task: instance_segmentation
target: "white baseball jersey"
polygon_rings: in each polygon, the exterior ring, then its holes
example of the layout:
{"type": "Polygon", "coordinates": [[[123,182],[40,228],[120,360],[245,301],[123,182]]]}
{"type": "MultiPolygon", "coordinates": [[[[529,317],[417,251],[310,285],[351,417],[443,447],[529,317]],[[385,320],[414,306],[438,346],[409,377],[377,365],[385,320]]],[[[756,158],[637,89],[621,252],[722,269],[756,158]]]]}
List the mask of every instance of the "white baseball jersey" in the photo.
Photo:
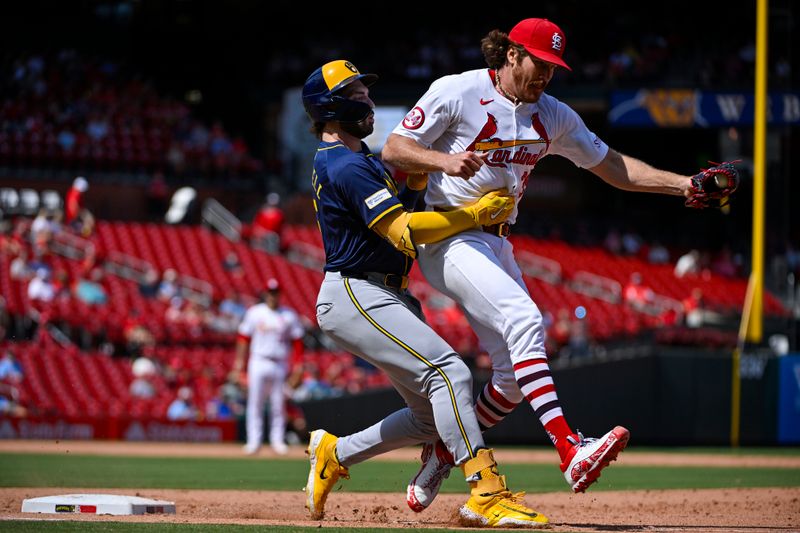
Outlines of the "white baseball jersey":
{"type": "MultiPolygon", "coordinates": [[[[444,77],[435,81],[393,133],[413,139],[423,146],[447,153],[470,151],[489,153],[486,164],[470,179],[449,176],[440,172],[430,172],[426,198],[428,206],[447,207],[460,207],[472,204],[485,193],[493,189],[504,188],[515,195],[518,203],[525,190],[530,173],[539,159],[550,154],[561,155],[583,168],[597,166],[607,154],[608,146],[587,128],[581,118],[570,107],[545,93],[535,104],[523,103],[515,105],[496,90],[494,70],[481,69],[444,77]]],[[[508,221],[512,224],[516,219],[516,207],[508,221]]]]}
{"type": "Polygon", "coordinates": [[[288,308],[281,306],[276,310],[270,309],[264,302],[248,309],[238,329],[239,335],[248,338],[250,342],[250,358],[287,359],[289,353],[290,340],[302,338],[304,333],[304,329],[296,313],[288,308]]]}

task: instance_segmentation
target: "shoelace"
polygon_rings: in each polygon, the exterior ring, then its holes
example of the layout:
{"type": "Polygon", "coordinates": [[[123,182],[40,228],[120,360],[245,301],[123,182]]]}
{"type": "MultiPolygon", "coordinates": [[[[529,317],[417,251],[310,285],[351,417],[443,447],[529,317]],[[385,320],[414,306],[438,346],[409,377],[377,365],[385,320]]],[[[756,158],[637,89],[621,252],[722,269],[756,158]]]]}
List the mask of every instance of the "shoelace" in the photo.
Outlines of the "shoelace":
{"type": "Polygon", "coordinates": [[[440,465],[430,477],[428,482],[422,486],[429,488],[441,483],[441,480],[449,477],[451,469],[451,465],[444,463],[440,463],[440,465]]]}
{"type": "Polygon", "coordinates": [[[568,442],[576,446],[581,447],[588,445],[596,441],[598,439],[592,437],[586,438],[584,436],[578,429],[577,434],[579,439],[576,441],[573,436],[569,435],[567,438],[568,442]]]}
{"type": "Polygon", "coordinates": [[[508,490],[503,490],[494,494],[502,497],[507,502],[506,505],[520,511],[527,513],[532,510],[529,508],[521,501],[525,494],[525,491],[521,491],[513,493],[508,490]]]}

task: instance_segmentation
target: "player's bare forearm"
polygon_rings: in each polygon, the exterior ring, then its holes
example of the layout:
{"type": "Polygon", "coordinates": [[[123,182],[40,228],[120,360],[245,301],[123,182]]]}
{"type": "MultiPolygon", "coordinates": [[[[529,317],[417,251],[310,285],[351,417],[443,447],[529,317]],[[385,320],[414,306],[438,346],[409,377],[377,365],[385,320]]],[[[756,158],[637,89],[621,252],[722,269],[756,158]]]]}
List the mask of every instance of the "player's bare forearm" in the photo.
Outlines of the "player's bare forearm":
{"type": "Polygon", "coordinates": [[[382,157],[384,161],[406,172],[413,173],[442,172],[448,175],[468,179],[475,175],[485,162],[481,155],[472,151],[468,151],[457,153],[445,153],[425,148],[412,139],[391,133],[382,153],[382,157]]]}
{"type": "Polygon", "coordinates": [[[405,172],[414,174],[432,172],[437,172],[442,170],[442,161],[445,154],[426,148],[422,146],[412,139],[395,134],[390,134],[382,151],[381,156],[384,161],[397,168],[405,172]]]}
{"type": "Polygon", "coordinates": [[[598,165],[588,169],[614,187],[629,191],[650,192],[681,196],[685,196],[690,186],[690,177],[658,169],[638,159],[620,153],[610,148],[608,153],[602,162],[598,165]]]}
{"type": "Polygon", "coordinates": [[[233,370],[238,372],[243,370],[244,366],[244,362],[247,354],[248,342],[241,339],[237,341],[236,346],[235,352],[236,352],[233,370]]]}

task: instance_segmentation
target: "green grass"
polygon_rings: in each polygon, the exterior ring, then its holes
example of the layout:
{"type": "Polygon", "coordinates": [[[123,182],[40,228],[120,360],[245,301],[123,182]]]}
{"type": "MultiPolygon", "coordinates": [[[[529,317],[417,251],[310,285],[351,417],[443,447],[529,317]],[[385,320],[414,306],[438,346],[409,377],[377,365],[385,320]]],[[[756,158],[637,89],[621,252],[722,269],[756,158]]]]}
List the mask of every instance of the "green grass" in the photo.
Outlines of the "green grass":
{"type": "MultiPolygon", "coordinates": [[[[92,456],[65,454],[0,453],[0,486],[11,487],[120,488],[179,489],[300,490],[305,482],[308,464],[305,460],[259,460],[236,458],[173,458],[92,456]]],[[[800,469],[784,468],[671,467],[631,466],[619,464],[607,470],[593,490],[680,489],[746,487],[800,487],[800,469]]],[[[191,533],[245,533],[268,530],[280,533],[315,533],[320,527],[269,526],[214,524],[191,524],[101,521],[97,522],[75,521],[60,517],[56,520],[50,519],[0,521],[0,532],[29,533],[191,533]]],[[[369,461],[351,468],[352,480],[343,482],[343,490],[350,492],[404,492],[407,479],[417,471],[418,462],[369,461]]],[[[570,494],[556,465],[508,464],[501,466],[513,491],[524,490],[531,493],[557,491],[570,494]]],[[[456,469],[442,487],[443,492],[462,493],[466,490],[461,474],[456,469]]],[[[403,532],[438,533],[452,530],[403,528],[403,532]]],[[[364,533],[363,528],[336,528],[337,533],[364,533]]],[[[397,532],[396,528],[372,529],[387,533],[397,532]]],[[[686,449],[687,453],[708,450],[686,449]]],[[[766,448],[765,453],[771,455],[775,450],[766,448]]],[[[748,449],[742,455],[753,455],[748,449]]]]}
{"type": "Polygon", "coordinates": [[[738,448],[724,447],[650,447],[646,448],[636,448],[625,451],[625,453],[642,454],[657,452],[658,453],[705,455],[744,456],[767,456],[790,457],[800,457],[800,447],[742,447],[738,448]]]}
{"type": "MultiPolygon", "coordinates": [[[[318,526],[308,527],[284,526],[258,526],[215,524],[181,524],[157,523],[100,522],[74,521],[63,520],[55,521],[38,520],[31,521],[11,520],[13,521],[0,521],[0,532],[29,533],[49,532],[58,533],[103,533],[107,532],[120,533],[254,533],[262,533],[267,530],[279,533],[317,533],[321,530],[318,526]]],[[[448,529],[407,528],[403,527],[402,533],[440,533],[452,531],[448,529]]],[[[336,533],[366,533],[366,528],[343,528],[335,527],[336,533]]],[[[370,528],[370,531],[384,531],[388,533],[397,533],[398,528],[384,528],[380,529],[370,528]]]]}
{"type": "MultiPolygon", "coordinates": [[[[666,453],[678,455],[690,454],[695,455],[753,456],[800,457],[800,447],[777,446],[773,447],[741,447],[737,448],[725,447],[646,447],[634,446],[625,450],[625,454],[635,454],[666,453]]],[[[552,446],[504,446],[496,449],[502,450],[525,451],[553,451],[552,446]]]]}
{"type": "MultiPolygon", "coordinates": [[[[127,457],[0,453],[0,486],[17,487],[124,488],[238,490],[301,490],[307,476],[308,463],[303,460],[256,460],[248,459],[127,457]]],[[[764,487],[800,487],[800,469],[782,468],[745,468],[680,466],[635,466],[615,465],[604,472],[594,490],[680,489],[693,488],[764,487]]],[[[419,463],[370,461],[351,468],[352,480],[344,482],[344,490],[351,492],[404,492],[407,481],[417,470],[419,463]]],[[[527,464],[506,464],[501,466],[512,489],[530,492],[567,491],[561,473],[555,465],[527,464]]],[[[443,491],[457,493],[466,490],[459,471],[455,470],[443,486],[443,491]]]]}

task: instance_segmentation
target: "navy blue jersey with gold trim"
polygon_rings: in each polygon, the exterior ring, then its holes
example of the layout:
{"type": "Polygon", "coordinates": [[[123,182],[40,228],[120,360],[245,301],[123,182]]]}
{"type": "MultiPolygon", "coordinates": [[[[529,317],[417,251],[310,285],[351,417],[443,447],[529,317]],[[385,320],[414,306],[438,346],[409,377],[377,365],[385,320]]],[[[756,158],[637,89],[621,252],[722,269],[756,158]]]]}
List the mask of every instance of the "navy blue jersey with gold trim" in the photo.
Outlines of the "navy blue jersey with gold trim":
{"type": "Polygon", "coordinates": [[[326,254],[325,271],[378,272],[407,275],[413,264],[413,260],[397,250],[371,228],[385,215],[408,204],[416,202],[416,195],[398,197],[397,184],[377,157],[373,155],[363,142],[361,152],[353,152],[340,142],[323,142],[319,146],[314,162],[312,181],[314,192],[314,204],[326,254]]]}

